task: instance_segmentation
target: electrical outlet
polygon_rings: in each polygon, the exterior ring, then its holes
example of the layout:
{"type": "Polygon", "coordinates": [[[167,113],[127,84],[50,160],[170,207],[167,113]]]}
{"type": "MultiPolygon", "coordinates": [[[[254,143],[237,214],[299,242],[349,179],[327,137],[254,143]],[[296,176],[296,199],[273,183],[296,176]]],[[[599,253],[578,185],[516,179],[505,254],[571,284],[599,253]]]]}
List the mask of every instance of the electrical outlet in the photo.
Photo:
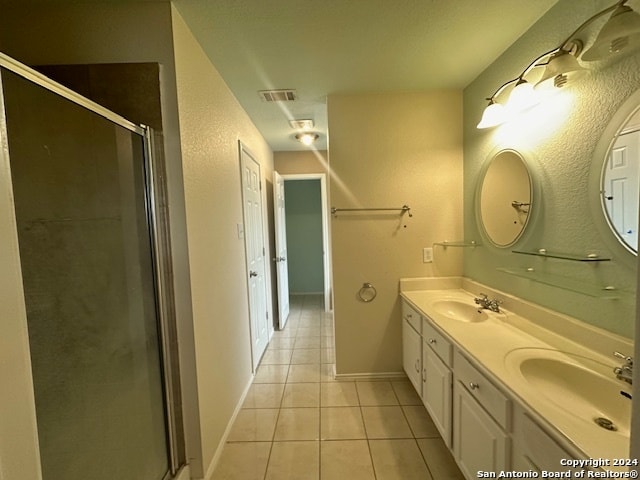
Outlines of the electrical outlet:
{"type": "Polygon", "coordinates": [[[432,263],[433,261],[433,248],[431,247],[426,247],[424,248],[423,249],[423,263],[432,263]]]}

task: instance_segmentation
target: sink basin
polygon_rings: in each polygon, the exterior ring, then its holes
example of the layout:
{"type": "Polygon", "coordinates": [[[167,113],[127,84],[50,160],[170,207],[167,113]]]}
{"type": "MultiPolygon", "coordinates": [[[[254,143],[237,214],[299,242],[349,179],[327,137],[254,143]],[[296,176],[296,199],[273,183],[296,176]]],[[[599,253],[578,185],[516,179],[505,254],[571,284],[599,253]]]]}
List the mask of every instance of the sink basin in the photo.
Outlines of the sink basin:
{"type": "Polygon", "coordinates": [[[613,431],[624,436],[629,436],[631,405],[631,400],[622,395],[621,391],[629,392],[630,388],[616,379],[612,371],[613,367],[600,363],[590,359],[552,350],[538,349],[518,349],[509,352],[505,358],[507,368],[513,373],[525,380],[534,390],[536,396],[593,425],[597,428],[602,428],[601,432],[613,431]]]}
{"type": "Polygon", "coordinates": [[[432,308],[437,312],[451,319],[452,319],[464,322],[481,322],[489,318],[485,310],[479,310],[478,307],[461,301],[450,299],[436,301],[432,304],[432,308]]]}

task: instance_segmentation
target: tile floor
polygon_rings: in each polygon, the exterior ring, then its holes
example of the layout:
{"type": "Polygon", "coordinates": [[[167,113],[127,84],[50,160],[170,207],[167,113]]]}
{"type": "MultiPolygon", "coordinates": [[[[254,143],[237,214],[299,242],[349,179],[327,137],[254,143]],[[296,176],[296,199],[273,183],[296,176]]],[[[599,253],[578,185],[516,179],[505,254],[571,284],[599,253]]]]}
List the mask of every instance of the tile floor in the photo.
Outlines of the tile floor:
{"type": "Polygon", "coordinates": [[[322,296],[292,296],[290,317],[284,330],[275,333],[263,357],[250,390],[235,422],[213,476],[213,480],[303,480],[307,479],[338,480],[464,480],[416,393],[408,381],[334,381],[333,376],[333,319],[322,310],[322,296]]]}

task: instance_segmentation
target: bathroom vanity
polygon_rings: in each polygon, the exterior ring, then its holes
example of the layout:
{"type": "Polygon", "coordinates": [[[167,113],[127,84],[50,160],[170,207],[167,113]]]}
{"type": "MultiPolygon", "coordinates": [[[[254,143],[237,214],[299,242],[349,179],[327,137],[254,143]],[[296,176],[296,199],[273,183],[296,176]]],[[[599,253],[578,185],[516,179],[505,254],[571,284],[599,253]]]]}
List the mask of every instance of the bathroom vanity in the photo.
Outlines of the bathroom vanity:
{"type": "Polygon", "coordinates": [[[401,279],[403,346],[404,369],[465,476],[469,479],[483,478],[481,473],[507,471],[530,472],[563,472],[582,469],[624,471],[628,469],[631,399],[631,384],[616,378],[614,369],[625,362],[612,354],[632,355],[632,341],[463,278],[401,279]],[[474,301],[483,292],[502,301],[494,310],[482,308],[474,301]]]}

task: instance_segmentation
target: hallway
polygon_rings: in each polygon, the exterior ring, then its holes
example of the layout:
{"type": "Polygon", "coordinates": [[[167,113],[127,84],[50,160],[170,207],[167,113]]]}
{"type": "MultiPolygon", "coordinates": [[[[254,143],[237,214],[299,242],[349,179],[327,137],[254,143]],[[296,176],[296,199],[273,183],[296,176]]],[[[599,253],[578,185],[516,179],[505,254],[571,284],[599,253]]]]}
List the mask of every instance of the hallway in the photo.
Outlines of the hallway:
{"type": "Polygon", "coordinates": [[[256,376],[230,434],[214,475],[213,480],[297,480],[312,479],[335,480],[442,480],[463,478],[410,383],[406,380],[388,381],[334,381],[333,376],[334,351],[332,315],[323,313],[321,295],[292,296],[290,316],[285,330],[275,333],[260,364],[256,376]]]}

